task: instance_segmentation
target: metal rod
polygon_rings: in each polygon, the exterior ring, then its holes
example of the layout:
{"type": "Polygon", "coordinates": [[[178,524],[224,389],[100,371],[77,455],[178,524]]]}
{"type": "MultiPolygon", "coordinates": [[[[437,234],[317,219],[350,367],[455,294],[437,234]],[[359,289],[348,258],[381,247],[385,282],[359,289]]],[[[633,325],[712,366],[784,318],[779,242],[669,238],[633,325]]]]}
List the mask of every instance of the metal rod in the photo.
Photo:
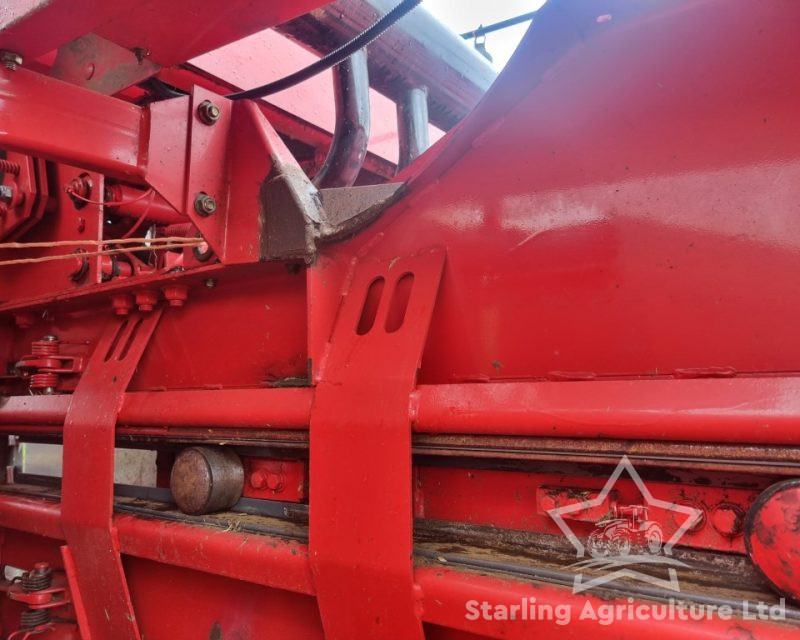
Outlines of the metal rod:
{"type": "MultiPolygon", "coordinates": [[[[411,412],[414,432],[580,438],[598,437],[631,440],[653,439],[667,441],[781,444],[800,444],[800,376],[725,379],[565,381],[421,385],[412,395],[411,412]]],[[[249,430],[306,430],[315,393],[313,387],[291,388],[130,392],[125,395],[118,422],[121,427],[211,428],[249,430]]],[[[59,433],[72,396],[51,396],[13,396],[4,398],[0,410],[0,427],[5,433],[44,432],[47,424],[59,426],[49,432],[59,433]]]]}
{"type": "Polygon", "coordinates": [[[485,26],[481,26],[477,29],[460,34],[463,39],[471,39],[480,37],[492,32],[500,30],[525,22],[532,20],[536,13],[535,10],[534,12],[530,12],[485,26]]]}
{"type": "MultiPolygon", "coordinates": [[[[368,62],[372,88],[396,102],[400,101],[408,86],[428,86],[430,119],[435,126],[446,130],[462,119],[475,105],[494,80],[498,73],[465,42],[430,14],[423,3],[370,45],[368,62]]],[[[336,0],[318,9],[279,26],[275,29],[321,54],[327,53],[373,23],[376,17],[385,13],[395,5],[396,0],[336,0]]]]}
{"type": "Polygon", "coordinates": [[[314,184],[319,187],[339,187],[352,186],[358,177],[366,155],[369,138],[370,126],[369,81],[366,50],[360,49],[334,68],[334,94],[336,106],[336,123],[331,145],[323,165],[313,179],[314,184]]]}
{"type": "Polygon", "coordinates": [[[404,93],[403,100],[397,103],[399,151],[398,168],[403,169],[430,146],[429,135],[428,108],[428,93],[426,87],[412,87],[404,93]]]}

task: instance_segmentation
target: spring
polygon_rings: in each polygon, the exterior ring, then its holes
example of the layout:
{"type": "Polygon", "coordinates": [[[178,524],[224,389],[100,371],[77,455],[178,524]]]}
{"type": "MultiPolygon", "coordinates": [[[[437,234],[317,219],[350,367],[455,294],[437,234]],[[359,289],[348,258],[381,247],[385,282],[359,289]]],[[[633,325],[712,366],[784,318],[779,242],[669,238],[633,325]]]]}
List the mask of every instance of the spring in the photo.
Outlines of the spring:
{"type": "Polygon", "coordinates": [[[55,340],[41,340],[32,342],[32,355],[37,356],[50,356],[57,355],[59,351],[59,341],[55,340]]]}
{"type": "Polygon", "coordinates": [[[50,620],[49,609],[28,609],[21,614],[20,625],[22,629],[32,629],[47,623],[50,620]]]}
{"type": "Polygon", "coordinates": [[[40,389],[55,388],[58,386],[59,378],[58,374],[49,372],[45,372],[43,373],[38,373],[31,375],[29,385],[31,389],[40,389]]]}
{"type": "Polygon", "coordinates": [[[52,583],[52,571],[49,567],[41,569],[36,568],[23,574],[21,578],[21,583],[22,589],[26,592],[33,592],[48,589],[52,583]]]}
{"type": "Polygon", "coordinates": [[[19,164],[5,159],[0,159],[0,172],[9,173],[15,176],[19,175],[21,168],[19,164]]]}

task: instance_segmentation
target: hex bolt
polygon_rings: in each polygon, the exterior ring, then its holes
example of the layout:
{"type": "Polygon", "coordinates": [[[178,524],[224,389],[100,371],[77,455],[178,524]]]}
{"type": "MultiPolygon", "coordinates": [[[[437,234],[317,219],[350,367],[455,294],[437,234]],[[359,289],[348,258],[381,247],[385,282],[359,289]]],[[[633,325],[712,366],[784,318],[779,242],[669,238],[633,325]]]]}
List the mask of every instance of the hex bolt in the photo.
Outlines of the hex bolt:
{"type": "Polygon", "coordinates": [[[221,112],[220,108],[208,100],[204,100],[197,107],[196,112],[198,119],[205,124],[210,126],[216,123],[219,119],[221,115],[221,112]]]}
{"type": "Polygon", "coordinates": [[[124,294],[111,296],[111,303],[115,314],[119,316],[124,316],[129,315],[134,305],[134,299],[132,296],[124,294]]]}
{"type": "Polygon", "coordinates": [[[0,60],[5,67],[9,70],[14,71],[20,66],[22,65],[23,59],[21,55],[15,52],[6,50],[0,50],[0,60]]]}
{"type": "Polygon", "coordinates": [[[267,483],[267,479],[265,475],[264,471],[259,469],[253,472],[250,476],[249,481],[251,486],[256,489],[261,489],[265,487],[267,483]]]}
{"type": "Polygon", "coordinates": [[[275,492],[282,492],[284,487],[281,475],[274,473],[269,473],[267,477],[267,487],[271,490],[275,492]]]}
{"type": "Polygon", "coordinates": [[[170,285],[162,287],[162,292],[170,307],[182,307],[187,299],[188,297],[188,287],[184,285],[170,285]]]}
{"type": "Polygon", "coordinates": [[[217,285],[217,280],[214,278],[206,278],[204,282],[205,287],[209,289],[214,289],[217,285]]]}
{"type": "Polygon", "coordinates": [[[205,217],[214,213],[217,208],[216,200],[211,196],[204,192],[200,192],[195,196],[194,205],[195,211],[200,215],[205,217]]]}
{"type": "Polygon", "coordinates": [[[282,492],[284,487],[283,481],[281,475],[277,473],[267,471],[263,469],[258,469],[253,471],[249,478],[249,482],[252,487],[258,490],[265,489],[278,493],[282,492]]]}
{"type": "Polygon", "coordinates": [[[140,312],[151,312],[158,300],[158,293],[151,290],[143,290],[135,293],[135,300],[140,312]]]}

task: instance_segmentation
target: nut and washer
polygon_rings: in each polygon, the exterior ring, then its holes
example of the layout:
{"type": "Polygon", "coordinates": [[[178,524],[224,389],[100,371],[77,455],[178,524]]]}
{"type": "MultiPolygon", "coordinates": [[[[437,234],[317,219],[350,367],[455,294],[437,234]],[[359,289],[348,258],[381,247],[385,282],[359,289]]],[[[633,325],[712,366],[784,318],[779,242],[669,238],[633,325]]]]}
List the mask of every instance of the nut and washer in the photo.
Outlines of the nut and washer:
{"type": "Polygon", "coordinates": [[[204,192],[200,192],[195,196],[194,205],[195,211],[200,215],[205,217],[214,213],[217,208],[216,200],[211,196],[204,192]]]}
{"type": "Polygon", "coordinates": [[[221,111],[220,108],[208,100],[204,100],[197,106],[196,113],[200,121],[207,125],[213,125],[218,121],[221,115],[221,111]]]}

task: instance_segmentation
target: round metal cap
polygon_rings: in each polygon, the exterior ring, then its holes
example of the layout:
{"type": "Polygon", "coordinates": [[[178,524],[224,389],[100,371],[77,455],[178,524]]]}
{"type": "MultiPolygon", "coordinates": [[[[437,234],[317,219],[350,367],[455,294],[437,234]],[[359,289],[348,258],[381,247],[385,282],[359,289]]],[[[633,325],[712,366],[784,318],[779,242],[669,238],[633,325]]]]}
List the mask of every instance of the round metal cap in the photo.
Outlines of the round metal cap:
{"type": "Polygon", "coordinates": [[[244,482],[244,472],[241,460],[234,450],[221,447],[198,447],[186,448],[178,454],[171,471],[170,486],[173,497],[182,512],[192,515],[202,515],[231,508],[241,498],[244,482]]]}
{"type": "Polygon", "coordinates": [[[796,601],[800,601],[800,538],[800,480],[786,480],[775,484],[766,489],[754,502],[747,515],[744,529],[746,550],[751,560],[775,590],[796,601]]]}

